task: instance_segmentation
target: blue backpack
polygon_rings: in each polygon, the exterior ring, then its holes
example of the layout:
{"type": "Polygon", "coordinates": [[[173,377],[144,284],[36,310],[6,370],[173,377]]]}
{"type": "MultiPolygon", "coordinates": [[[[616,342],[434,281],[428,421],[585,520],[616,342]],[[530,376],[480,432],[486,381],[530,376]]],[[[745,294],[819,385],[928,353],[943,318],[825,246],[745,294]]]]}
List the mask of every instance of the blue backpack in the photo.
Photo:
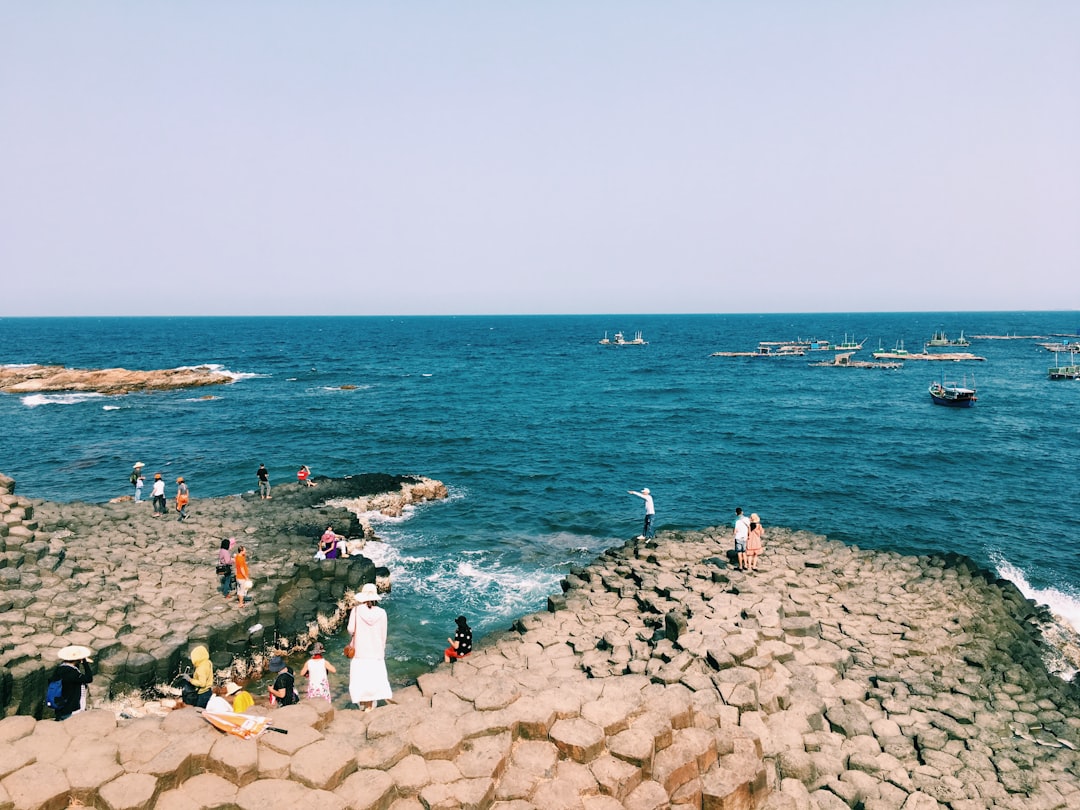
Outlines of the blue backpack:
{"type": "Polygon", "coordinates": [[[63,702],[62,695],[62,686],[63,682],[60,680],[53,680],[48,683],[45,699],[46,706],[55,711],[59,711],[62,707],[63,702]]]}

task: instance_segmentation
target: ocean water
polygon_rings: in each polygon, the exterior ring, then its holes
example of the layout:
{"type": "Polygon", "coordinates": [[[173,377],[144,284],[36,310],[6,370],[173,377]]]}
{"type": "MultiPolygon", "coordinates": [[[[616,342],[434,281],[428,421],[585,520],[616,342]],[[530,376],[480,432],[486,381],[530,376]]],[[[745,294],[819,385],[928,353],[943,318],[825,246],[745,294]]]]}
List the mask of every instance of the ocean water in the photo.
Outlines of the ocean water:
{"type": "Polygon", "coordinates": [[[266,463],[273,483],[292,482],[301,463],[320,476],[376,472],[428,475],[449,485],[451,498],[375,525],[385,542],[369,549],[392,572],[389,645],[391,678],[402,681],[438,660],[457,614],[467,613],[478,637],[508,627],[514,618],[543,607],[567,569],[640,532],[643,507],[627,490],[651,487],[660,531],[730,524],[735,506],[760,514],[764,525],[808,529],[855,545],[910,553],[960,552],[995,570],[1080,630],[1080,515],[1076,510],[1080,453],[1076,420],[1080,383],[1046,379],[1055,357],[1030,340],[977,340],[969,348],[986,363],[907,363],[899,370],[816,368],[808,364],[833,355],[816,351],[801,358],[720,358],[711,352],[752,350],[760,340],[866,338],[858,359],[900,340],[916,352],[936,329],[958,334],[1076,335],[1080,312],[901,314],[332,318],[186,318],[0,319],[0,364],[34,363],[147,369],[212,364],[234,373],[236,383],[210,389],[116,396],[74,394],[0,395],[0,471],[17,479],[20,494],[60,501],[103,501],[128,492],[127,476],[136,459],[153,471],[185,475],[195,499],[252,490],[258,463],[266,463]],[[977,383],[978,403],[970,410],[932,406],[926,387],[942,376],[977,383]],[[642,330],[645,347],[601,348],[601,336],[642,330]]]}

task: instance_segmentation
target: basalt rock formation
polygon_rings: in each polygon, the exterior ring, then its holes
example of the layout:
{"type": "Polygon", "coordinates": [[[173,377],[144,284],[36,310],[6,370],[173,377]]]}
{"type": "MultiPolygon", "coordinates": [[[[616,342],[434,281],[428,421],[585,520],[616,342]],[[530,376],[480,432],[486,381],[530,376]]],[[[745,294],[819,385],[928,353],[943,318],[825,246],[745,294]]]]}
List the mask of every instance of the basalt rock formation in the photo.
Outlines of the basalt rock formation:
{"type": "Polygon", "coordinates": [[[190,501],[188,521],[178,523],[175,512],[154,519],[150,502],[130,500],[101,504],[47,502],[16,496],[14,480],[0,475],[0,714],[41,715],[45,685],[59,648],[69,644],[85,645],[96,651],[95,689],[99,694],[171,681],[194,643],[207,644],[217,669],[228,668],[235,657],[252,654],[277,637],[307,632],[314,621],[335,614],[344,594],[369,582],[388,583],[388,574],[361,555],[338,560],[314,561],[316,540],[331,523],[338,533],[361,541],[371,533],[345,508],[324,505],[325,501],[393,494],[398,500],[445,496],[445,486],[417,477],[370,474],[339,479],[319,478],[317,487],[275,485],[271,501],[252,494],[190,501]],[[255,586],[243,610],[217,591],[216,558],[221,539],[231,537],[244,544],[255,586]]]}

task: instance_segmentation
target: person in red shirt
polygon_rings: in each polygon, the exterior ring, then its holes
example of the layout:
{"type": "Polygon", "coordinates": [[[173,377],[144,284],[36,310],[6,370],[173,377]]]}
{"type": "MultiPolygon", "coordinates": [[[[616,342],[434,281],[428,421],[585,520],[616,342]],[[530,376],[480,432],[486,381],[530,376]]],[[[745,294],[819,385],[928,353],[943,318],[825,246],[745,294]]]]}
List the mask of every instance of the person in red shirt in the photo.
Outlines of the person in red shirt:
{"type": "Polygon", "coordinates": [[[313,487],[317,485],[310,479],[311,473],[309,468],[304,464],[297,473],[297,477],[298,483],[305,486],[313,487]]]}

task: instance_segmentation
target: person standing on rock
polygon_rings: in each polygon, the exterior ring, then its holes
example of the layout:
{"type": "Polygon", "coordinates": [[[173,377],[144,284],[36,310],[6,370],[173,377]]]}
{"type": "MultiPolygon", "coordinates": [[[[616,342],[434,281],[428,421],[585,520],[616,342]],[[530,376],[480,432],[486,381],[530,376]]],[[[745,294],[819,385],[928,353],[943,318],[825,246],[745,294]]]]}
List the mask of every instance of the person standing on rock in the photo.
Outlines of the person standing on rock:
{"type": "Polygon", "coordinates": [[[758,570],[758,558],[763,550],[763,529],[761,525],[759,516],[755,513],[750,515],[746,551],[746,559],[747,569],[752,572],[758,570]]]}
{"type": "Polygon", "coordinates": [[[743,511],[740,507],[736,507],[735,511],[736,517],[733,533],[735,551],[737,555],[738,569],[744,571],[746,570],[746,555],[750,524],[750,519],[743,515],[743,511]]]}
{"type": "Polygon", "coordinates": [[[61,663],[53,671],[50,682],[57,681],[61,683],[60,697],[54,710],[56,721],[63,721],[73,714],[86,710],[88,694],[88,686],[93,680],[93,674],[90,666],[92,653],[89,648],[79,645],[71,645],[61,649],[57,655],[61,663]]]}
{"type": "Polygon", "coordinates": [[[333,701],[327,672],[336,673],[336,668],[322,657],[326,649],[323,644],[316,642],[311,649],[311,658],[305,663],[300,672],[301,677],[307,676],[308,681],[305,695],[307,699],[320,698],[329,702],[333,701]]]}
{"type": "Polygon", "coordinates": [[[153,508],[153,517],[157,518],[166,514],[165,483],[160,473],[156,473],[151,493],[153,508]]]}
{"type": "Polygon", "coordinates": [[[351,701],[367,711],[371,711],[380,700],[389,700],[392,695],[385,664],[385,647],[387,631],[387,614],[377,603],[381,598],[374,583],[367,583],[356,596],[357,605],[353,607],[348,622],[348,630],[352,637],[352,644],[355,652],[351,662],[349,690],[351,701]]]}
{"type": "Polygon", "coordinates": [[[261,499],[270,499],[270,488],[268,471],[264,464],[260,464],[257,473],[259,494],[261,499]]]}
{"type": "Polygon", "coordinates": [[[648,488],[644,488],[640,491],[628,491],[628,493],[643,499],[645,503],[645,513],[643,531],[636,539],[651,539],[655,536],[653,527],[655,516],[655,511],[653,499],[648,488]]]}
{"type": "Polygon", "coordinates": [[[182,522],[188,517],[187,508],[189,501],[189,491],[183,477],[178,477],[176,480],[177,485],[176,504],[176,509],[178,513],[178,521],[182,522]]]}
{"type": "Polygon", "coordinates": [[[238,607],[243,608],[245,597],[253,585],[246,558],[246,548],[242,545],[238,545],[236,551],[233,561],[235,568],[235,575],[238,603],[238,607]]]}
{"type": "Polygon", "coordinates": [[[232,566],[233,562],[231,550],[235,540],[230,538],[221,540],[218,556],[216,571],[220,578],[219,589],[227,602],[229,600],[231,591],[233,586],[233,570],[232,566]]]}
{"type": "Polygon", "coordinates": [[[129,479],[134,488],[134,502],[140,502],[143,485],[145,480],[142,473],[142,469],[145,465],[140,461],[135,463],[129,479]]]}

